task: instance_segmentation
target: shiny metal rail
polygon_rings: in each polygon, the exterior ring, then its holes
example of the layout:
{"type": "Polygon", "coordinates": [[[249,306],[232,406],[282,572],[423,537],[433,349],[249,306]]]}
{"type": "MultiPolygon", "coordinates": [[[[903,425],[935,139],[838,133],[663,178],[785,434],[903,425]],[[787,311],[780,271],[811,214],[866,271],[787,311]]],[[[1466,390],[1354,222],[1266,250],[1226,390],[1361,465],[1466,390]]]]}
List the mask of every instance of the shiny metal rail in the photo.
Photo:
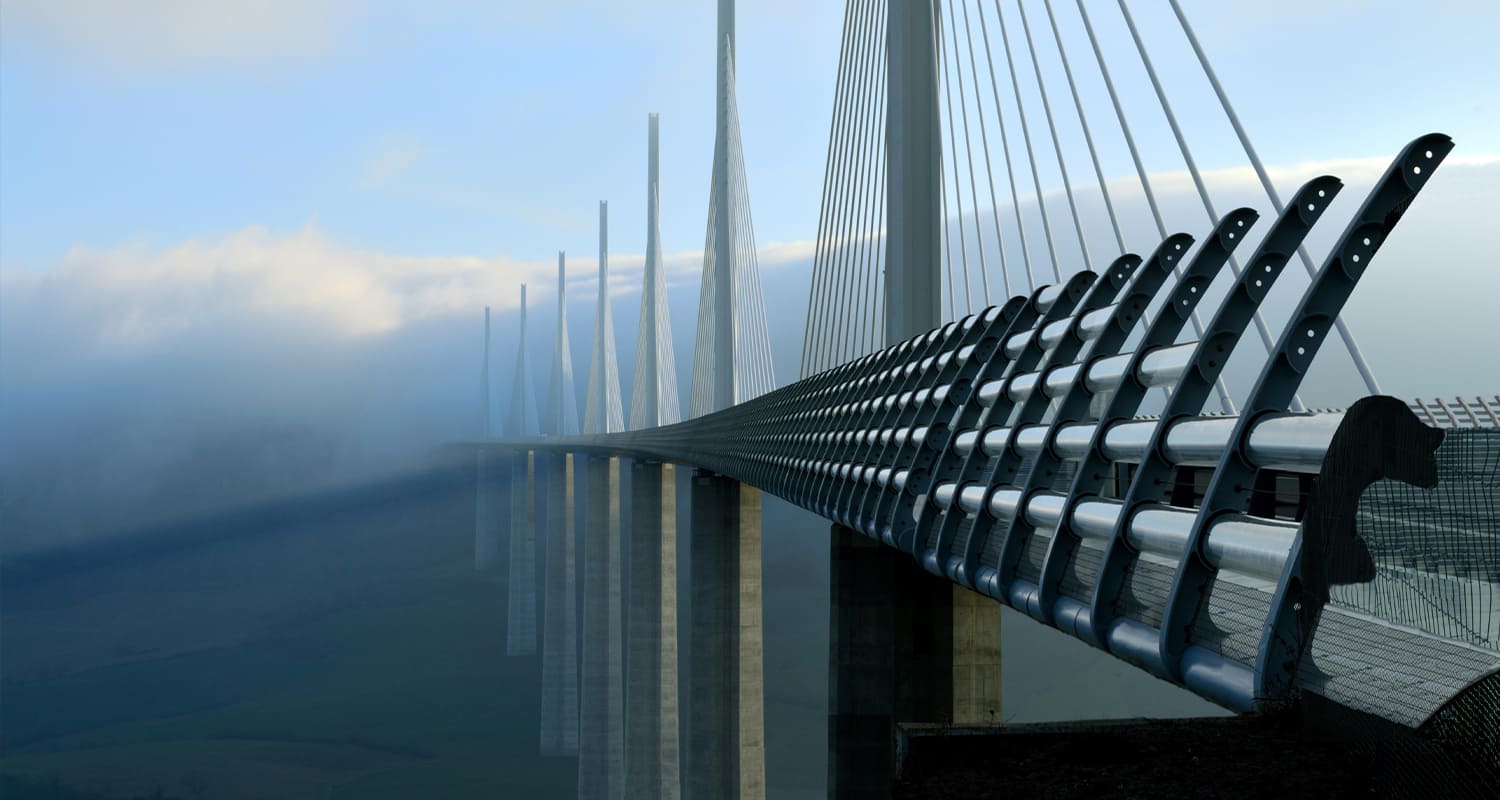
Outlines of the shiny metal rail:
{"type": "Polygon", "coordinates": [[[1500,427],[1500,394],[1490,397],[1478,396],[1467,398],[1460,396],[1451,400],[1437,398],[1425,401],[1419,397],[1412,400],[1408,405],[1426,424],[1436,427],[1500,427]]]}
{"type": "MultiPolygon", "coordinates": [[[[740,480],[906,552],[932,572],[979,591],[1229,708],[1254,709],[1284,701],[1310,680],[1286,642],[1306,642],[1300,525],[1262,497],[1281,473],[1316,475],[1345,415],[1288,413],[1291,398],[1345,300],[1394,225],[1453,145],[1446,136],[1431,133],[1407,145],[1364,201],[1303,296],[1239,416],[1214,416],[1203,411],[1215,382],[1262,300],[1342,184],[1327,175],[1308,182],[1269,229],[1220,304],[1201,341],[1178,344],[1176,338],[1218,271],[1258,219],[1251,209],[1232,210],[1197,247],[1185,233],[1170,236],[1148,257],[1125,255],[1097,273],[1087,272],[725,410],[679,424],[618,434],[512,441],[509,446],[598,452],[690,464],[740,480]],[[1142,400],[1151,387],[1169,387],[1171,397],[1157,418],[1137,418],[1142,400]],[[1210,478],[1207,494],[1173,492],[1196,471],[1210,478]],[[1155,301],[1163,310],[1148,324],[1144,312],[1155,301]],[[1140,342],[1134,352],[1121,352],[1127,336],[1140,342]]],[[[1451,679],[1477,664],[1500,663],[1500,654],[1444,640],[1432,645],[1465,650],[1451,679]]],[[[1384,625],[1330,608],[1341,630],[1384,625]]],[[[1399,668],[1371,690],[1402,692],[1399,668]]],[[[1402,708],[1420,707],[1427,700],[1404,698],[1402,708]]],[[[1401,638],[1433,636],[1402,630],[1401,638]]]]}

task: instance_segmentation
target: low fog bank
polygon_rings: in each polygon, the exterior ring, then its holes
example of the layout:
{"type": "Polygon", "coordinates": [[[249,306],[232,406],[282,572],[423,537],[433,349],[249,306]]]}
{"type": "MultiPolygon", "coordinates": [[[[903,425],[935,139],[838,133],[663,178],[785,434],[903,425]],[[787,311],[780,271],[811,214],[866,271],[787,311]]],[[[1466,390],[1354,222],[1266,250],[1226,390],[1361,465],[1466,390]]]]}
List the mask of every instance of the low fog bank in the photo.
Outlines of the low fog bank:
{"type": "Polygon", "coordinates": [[[37,386],[5,384],[0,432],[0,529],[6,531],[0,553],[7,555],[68,546],[282,497],[354,485],[423,467],[442,443],[473,435],[477,413],[477,371],[467,352],[453,353],[460,331],[456,321],[438,320],[388,335],[340,342],[304,330],[227,331],[213,341],[195,338],[149,354],[93,363],[55,382],[37,386]]]}
{"type": "MultiPolygon", "coordinates": [[[[7,297],[0,355],[0,556],[73,547],[197,516],[397,475],[429,465],[443,445],[481,436],[482,296],[473,297],[473,311],[430,316],[387,331],[351,333],[333,321],[292,314],[237,314],[222,322],[124,347],[105,335],[58,338],[69,305],[45,290],[7,297]]],[[[801,345],[800,332],[805,311],[808,265],[804,260],[766,267],[786,301],[767,304],[779,379],[795,381],[801,345]]],[[[492,430],[499,435],[510,404],[519,314],[497,296],[491,343],[492,430]]],[[[532,301],[530,313],[531,375],[538,402],[545,400],[555,333],[555,301],[547,293],[532,301]]],[[[580,409],[588,375],[595,283],[570,292],[570,339],[580,409]]],[[[669,288],[681,388],[686,408],[698,295],[697,283],[669,288]]],[[[639,295],[613,299],[623,390],[628,412],[639,295]]]]}
{"type": "MultiPolygon", "coordinates": [[[[263,233],[235,235],[211,247],[190,243],[169,251],[75,251],[54,269],[38,274],[0,271],[0,556],[78,545],[160,523],[402,472],[426,462],[435,447],[479,436],[482,306],[493,304],[491,415],[498,433],[510,405],[516,350],[518,283],[531,282],[529,357],[536,400],[545,401],[555,330],[554,262],[522,263],[502,258],[399,259],[342,248],[311,229],[279,238],[263,233]]],[[[1500,392],[1500,352],[1491,346],[1493,310],[1500,288],[1491,272],[1486,216],[1500,198],[1500,160],[1454,156],[1415,203],[1364,278],[1344,314],[1387,393],[1405,397],[1500,392]]],[[[761,268],[776,372],[782,384],[798,378],[813,253],[805,243],[769,246],[761,268]]],[[[1309,241],[1318,263],[1386,164],[1381,158],[1275,170],[1284,192],[1321,171],[1341,174],[1349,184],[1309,241]]],[[[679,253],[669,261],[669,297],[682,405],[687,407],[699,289],[691,256],[679,253]]],[[[569,259],[569,331],[578,396],[587,384],[596,288],[590,259],[569,259]]],[[[639,259],[622,254],[611,289],[624,401],[628,410],[639,310],[639,259]]],[[[1340,342],[1326,344],[1304,386],[1303,399],[1312,407],[1342,407],[1365,393],[1340,342]]],[[[1270,210],[1246,171],[1209,175],[1222,211],[1243,202],[1264,213],[1240,255],[1245,258],[1271,224],[1270,210]]],[[[1163,175],[1157,188],[1169,226],[1203,236],[1205,218],[1184,176],[1163,175]]],[[[1225,379],[1242,400],[1263,360],[1264,348],[1251,331],[1231,361],[1225,379]]],[[[1308,279],[1294,262],[1268,302],[1267,322],[1274,337],[1308,279]]],[[[1156,239],[1148,218],[1125,212],[1126,241],[1140,251],[1156,239]]],[[[1094,255],[1108,251],[1108,227],[1089,225],[1094,255]]],[[[1061,262],[1079,264],[1076,244],[1057,236],[1061,262]]],[[[1035,207],[1024,207],[1030,240],[1042,241],[1035,207]]],[[[1095,199],[1079,195],[1085,218],[1100,216],[1095,199]]],[[[1227,273],[1210,289],[1205,308],[1223,294],[1227,273]]],[[[986,240],[992,272],[999,261],[995,242],[986,240]]]]}

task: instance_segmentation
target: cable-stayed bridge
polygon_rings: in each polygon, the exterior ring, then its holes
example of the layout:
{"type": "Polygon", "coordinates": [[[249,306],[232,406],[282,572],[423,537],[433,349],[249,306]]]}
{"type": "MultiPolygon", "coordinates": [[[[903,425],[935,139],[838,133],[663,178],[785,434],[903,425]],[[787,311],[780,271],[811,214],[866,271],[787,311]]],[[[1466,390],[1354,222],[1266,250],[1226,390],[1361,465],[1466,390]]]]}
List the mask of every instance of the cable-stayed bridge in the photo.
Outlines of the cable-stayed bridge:
{"type": "Polygon", "coordinates": [[[627,427],[607,290],[607,207],[600,203],[599,290],[583,414],[579,412],[566,329],[565,255],[558,255],[557,327],[545,406],[536,409],[525,338],[525,287],[510,416],[477,453],[476,567],[497,565],[500,529],[509,529],[509,652],[543,654],[541,754],[578,756],[580,796],[763,796],[765,791],[761,656],[760,501],[764,491],[831,520],[830,795],[860,796],[888,791],[897,723],[985,724],[999,719],[999,602],[1236,712],[1284,710],[1308,695],[1416,731],[1466,768],[1499,769],[1500,625],[1500,398],[1387,398],[1340,313],[1394,229],[1455,145],[1445,134],[1419,135],[1400,151],[1347,219],[1322,219],[1345,183],[1328,174],[1294,187],[1275,187],[1177,0],[1168,5],[1266,197],[1252,207],[1218,208],[1127,3],[851,0],[847,5],[799,382],[775,386],[735,93],[734,2],[719,0],[716,138],[687,419],[682,416],[660,249],[657,117],[649,118],[646,265],[627,427]],[[1117,14],[1153,89],[1148,109],[1166,119],[1204,215],[1189,231],[1169,228],[1095,24],[1103,13],[1117,14]],[[1348,355],[1367,396],[1341,411],[1308,411],[1300,396],[1310,366],[1329,341],[1348,355]],[[1123,139],[1155,234],[1143,237],[1121,221],[1129,201],[1107,182],[1096,141],[1123,139]],[[676,590],[676,468],[691,468],[690,611],[679,636],[676,590]],[[511,478],[510,520],[501,521],[486,481],[502,460],[511,478]],[[1070,174],[1059,125],[1081,133],[1092,173],[1070,174]],[[1103,84],[1109,105],[1084,104],[1080,81],[1103,84]],[[1225,376],[1246,362],[1249,391],[1233,392],[1225,376]],[[1093,225],[1079,207],[1098,199],[1108,226],[1093,225]],[[1326,249],[1307,246],[1318,227],[1339,231],[1326,249]],[[623,462],[629,461],[630,515],[622,519],[623,462]],[[1046,187],[1039,163],[1055,164],[1061,187],[1046,187]],[[680,663],[691,679],[678,709],[680,663]]]}

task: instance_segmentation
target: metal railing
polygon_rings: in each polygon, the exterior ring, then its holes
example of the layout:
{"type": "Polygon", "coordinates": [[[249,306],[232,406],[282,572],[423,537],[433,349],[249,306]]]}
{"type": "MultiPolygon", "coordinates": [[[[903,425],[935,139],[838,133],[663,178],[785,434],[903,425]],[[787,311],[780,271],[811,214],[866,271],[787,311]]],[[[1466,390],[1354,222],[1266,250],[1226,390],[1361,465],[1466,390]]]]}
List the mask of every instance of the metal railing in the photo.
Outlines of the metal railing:
{"type": "MultiPolygon", "coordinates": [[[[1367,197],[1303,295],[1238,416],[1213,416],[1203,410],[1226,363],[1268,291],[1342,184],[1327,176],[1308,182],[1272,224],[1196,342],[1175,343],[1215,276],[1258,218],[1250,209],[1232,210],[1197,248],[1186,234],[1170,235],[1147,257],[1124,255],[1099,273],[1086,272],[720,412],[675,425],[603,436],[527,440],[513,445],[599,452],[688,463],[744,481],[910,554],[930,571],[981,592],[1230,708],[1249,709],[1281,702],[1305,686],[1333,695],[1346,690],[1306,665],[1326,666],[1330,637],[1360,631],[1412,648],[1401,636],[1460,649],[1444,679],[1406,680],[1399,664],[1379,690],[1393,694],[1392,708],[1418,709],[1440,703],[1418,692],[1460,686],[1488,656],[1448,630],[1380,629],[1406,620],[1353,618],[1335,603],[1316,615],[1328,593],[1305,568],[1302,515],[1317,499],[1307,494],[1346,418],[1340,413],[1287,413],[1301,379],[1371,258],[1452,145],[1434,133],[1408,144],[1367,197]],[[1170,387],[1167,405],[1154,420],[1135,417],[1151,387],[1170,387]],[[1143,311],[1155,300],[1163,310],[1149,323],[1143,311]],[[1121,352],[1139,327],[1137,350],[1121,352]]],[[[1334,677],[1375,685],[1363,665],[1342,666],[1334,677]]],[[[1387,713],[1409,722],[1412,710],[1387,713]]]]}

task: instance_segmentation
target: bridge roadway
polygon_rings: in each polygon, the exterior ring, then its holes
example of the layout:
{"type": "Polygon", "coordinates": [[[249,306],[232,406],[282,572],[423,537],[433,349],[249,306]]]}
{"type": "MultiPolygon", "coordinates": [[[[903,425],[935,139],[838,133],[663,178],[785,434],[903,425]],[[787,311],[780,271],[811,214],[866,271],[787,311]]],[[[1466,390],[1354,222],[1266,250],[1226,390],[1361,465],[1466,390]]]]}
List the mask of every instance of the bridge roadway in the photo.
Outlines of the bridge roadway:
{"type": "MultiPolygon", "coordinates": [[[[1227,214],[1195,251],[1187,234],[1170,235],[1149,257],[1122,256],[1099,273],[1086,272],[722,411],[672,425],[611,434],[515,439],[506,447],[594,454],[692,465],[773,494],[908,555],[934,574],[975,590],[1233,710],[1266,709],[1306,690],[1413,727],[1478,676],[1500,668],[1500,642],[1456,640],[1433,626],[1402,625],[1338,602],[1323,605],[1328,587],[1313,586],[1303,519],[1331,513],[1333,497],[1309,498],[1304,488],[1321,472],[1327,485],[1331,446],[1340,435],[1378,438],[1389,421],[1350,413],[1288,413],[1286,409],[1305,371],[1370,259],[1453,144],[1438,133],[1408,144],[1367,197],[1304,294],[1239,416],[1204,414],[1204,403],[1259,304],[1341,184],[1327,175],[1305,184],[1246,261],[1200,341],[1174,344],[1186,321],[1258,215],[1245,208],[1227,214]],[[1170,398],[1159,417],[1137,418],[1146,394],[1161,386],[1170,398]],[[1193,476],[1208,477],[1207,489],[1193,492],[1193,476]],[[1153,321],[1143,312],[1155,302],[1163,309],[1153,321]]],[[[1495,575],[1469,577],[1494,590],[1495,575]]]]}

